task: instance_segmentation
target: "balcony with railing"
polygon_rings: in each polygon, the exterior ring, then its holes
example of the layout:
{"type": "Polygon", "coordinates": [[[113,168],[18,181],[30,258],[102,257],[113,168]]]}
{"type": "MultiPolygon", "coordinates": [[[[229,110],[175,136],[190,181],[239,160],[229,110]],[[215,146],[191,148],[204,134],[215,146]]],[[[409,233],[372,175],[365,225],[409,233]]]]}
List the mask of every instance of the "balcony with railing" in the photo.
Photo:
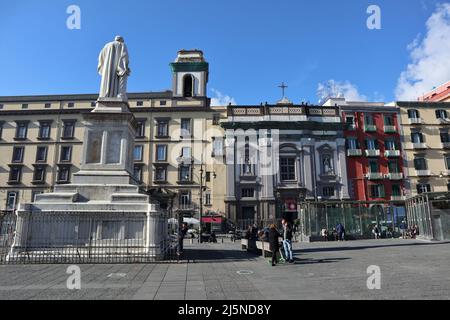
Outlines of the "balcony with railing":
{"type": "Polygon", "coordinates": [[[395,157],[399,157],[400,155],[400,150],[386,150],[385,153],[385,157],[390,158],[395,157]]]}
{"type": "Polygon", "coordinates": [[[403,173],[394,172],[392,173],[387,174],[387,178],[390,180],[403,180],[403,173]]]}
{"type": "Polygon", "coordinates": [[[438,121],[441,125],[450,125],[450,119],[446,118],[439,118],[438,121]]]}
{"type": "Polygon", "coordinates": [[[416,175],[422,177],[431,176],[431,171],[429,170],[416,170],[416,175]]]}
{"type": "Polygon", "coordinates": [[[376,125],[375,125],[368,124],[364,126],[364,131],[367,132],[376,132],[377,130],[376,125]]]}
{"type": "Polygon", "coordinates": [[[391,201],[403,201],[407,198],[405,196],[399,195],[392,195],[391,197],[391,201]]]}
{"type": "Polygon", "coordinates": [[[351,157],[362,156],[362,150],[360,149],[348,149],[347,152],[347,156],[351,157]]]}
{"type": "Polygon", "coordinates": [[[395,126],[391,125],[385,125],[384,128],[384,132],[387,133],[397,133],[397,130],[395,126]]]}
{"type": "Polygon", "coordinates": [[[380,150],[378,149],[369,149],[365,150],[365,153],[366,157],[379,157],[380,155],[380,150]]]}
{"type": "Polygon", "coordinates": [[[441,172],[441,175],[444,177],[449,177],[450,175],[450,170],[445,170],[441,172]]]}
{"type": "Polygon", "coordinates": [[[409,118],[409,123],[412,124],[422,124],[422,119],[420,118],[409,118]]]}
{"type": "Polygon", "coordinates": [[[366,174],[366,178],[369,180],[380,180],[384,179],[384,177],[382,173],[378,172],[371,172],[366,174]]]}
{"type": "Polygon", "coordinates": [[[426,143],[422,142],[413,142],[412,144],[411,142],[412,148],[413,149],[427,149],[427,147],[426,143]]]}
{"type": "Polygon", "coordinates": [[[190,212],[194,212],[198,211],[199,208],[197,204],[190,202],[191,203],[187,202],[188,203],[183,203],[175,205],[175,211],[180,212],[186,213],[190,212]]]}

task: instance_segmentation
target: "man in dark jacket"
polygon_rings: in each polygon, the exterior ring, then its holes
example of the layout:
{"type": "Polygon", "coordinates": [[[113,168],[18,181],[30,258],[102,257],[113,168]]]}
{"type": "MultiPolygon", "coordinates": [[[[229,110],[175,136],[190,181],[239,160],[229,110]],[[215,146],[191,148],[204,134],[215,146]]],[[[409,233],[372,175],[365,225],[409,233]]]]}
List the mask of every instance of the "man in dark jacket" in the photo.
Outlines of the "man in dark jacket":
{"type": "Polygon", "coordinates": [[[290,262],[288,263],[292,263],[294,262],[293,258],[292,245],[292,240],[293,228],[291,224],[285,219],[282,220],[283,230],[283,245],[285,253],[286,259],[290,262]]]}
{"type": "Polygon", "coordinates": [[[276,227],[273,223],[271,226],[270,224],[269,235],[269,241],[270,249],[272,253],[272,266],[275,266],[277,262],[277,253],[279,250],[279,237],[281,236],[276,227]]]}
{"type": "Polygon", "coordinates": [[[181,228],[179,229],[178,238],[179,245],[178,248],[178,254],[184,253],[183,252],[183,245],[184,239],[188,230],[187,226],[186,224],[182,224],[181,228]]]}
{"type": "Polygon", "coordinates": [[[344,241],[345,237],[345,230],[344,226],[340,223],[336,226],[336,231],[338,235],[338,241],[344,241]]]}

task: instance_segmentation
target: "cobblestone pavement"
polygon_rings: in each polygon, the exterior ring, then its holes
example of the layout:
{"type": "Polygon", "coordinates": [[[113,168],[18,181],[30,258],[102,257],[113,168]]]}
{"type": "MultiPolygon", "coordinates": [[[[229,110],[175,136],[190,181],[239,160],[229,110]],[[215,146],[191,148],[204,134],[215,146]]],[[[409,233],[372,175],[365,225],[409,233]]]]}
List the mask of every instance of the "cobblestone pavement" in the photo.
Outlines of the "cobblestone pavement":
{"type": "Polygon", "coordinates": [[[411,240],[370,240],[365,241],[294,244],[295,264],[288,264],[271,267],[265,259],[242,251],[238,243],[186,245],[185,258],[179,263],[159,264],[111,265],[80,265],[82,286],[81,290],[67,290],[67,265],[0,265],[0,299],[164,299],[207,300],[316,299],[450,299],[450,243],[434,243],[411,240]],[[366,285],[368,277],[367,268],[371,265],[378,265],[381,270],[381,290],[368,290],[366,285]]]}

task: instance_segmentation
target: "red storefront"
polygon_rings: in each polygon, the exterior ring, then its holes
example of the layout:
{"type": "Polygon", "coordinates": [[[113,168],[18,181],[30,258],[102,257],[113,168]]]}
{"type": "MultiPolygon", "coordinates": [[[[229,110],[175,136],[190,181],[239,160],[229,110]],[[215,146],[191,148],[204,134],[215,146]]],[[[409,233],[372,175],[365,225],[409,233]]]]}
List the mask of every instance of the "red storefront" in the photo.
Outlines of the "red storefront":
{"type": "Polygon", "coordinates": [[[403,164],[399,120],[399,115],[395,107],[391,107],[372,104],[363,106],[345,106],[341,107],[342,118],[345,123],[344,135],[346,139],[347,151],[347,171],[349,182],[349,191],[352,199],[362,201],[403,201],[404,187],[403,164]]]}
{"type": "Polygon", "coordinates": [[[209,215],[207,216],[203,216],[201,220],[202,224],[206,229],[209,232],[213,231],[217,233],[217,232],[221,232],[225,230],[225,227],[226,221],[224,217],[215,215],[209,215]]]}

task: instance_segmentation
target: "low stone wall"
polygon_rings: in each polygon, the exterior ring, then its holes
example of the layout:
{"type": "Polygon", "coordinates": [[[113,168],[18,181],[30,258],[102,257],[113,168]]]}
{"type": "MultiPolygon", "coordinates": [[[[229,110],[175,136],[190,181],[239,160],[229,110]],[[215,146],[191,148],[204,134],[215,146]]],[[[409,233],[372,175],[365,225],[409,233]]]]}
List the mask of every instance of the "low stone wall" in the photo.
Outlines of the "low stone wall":
{"type": "Polygon", "coordinates": [[[268,242],[258,241],[246,239],[242,239],[241,242],[242,250],[246,250],[253,253],[260,255],[266,256],[270,256],[272,255],[272,251],[270,249],[270,245],[268,242]]]}

